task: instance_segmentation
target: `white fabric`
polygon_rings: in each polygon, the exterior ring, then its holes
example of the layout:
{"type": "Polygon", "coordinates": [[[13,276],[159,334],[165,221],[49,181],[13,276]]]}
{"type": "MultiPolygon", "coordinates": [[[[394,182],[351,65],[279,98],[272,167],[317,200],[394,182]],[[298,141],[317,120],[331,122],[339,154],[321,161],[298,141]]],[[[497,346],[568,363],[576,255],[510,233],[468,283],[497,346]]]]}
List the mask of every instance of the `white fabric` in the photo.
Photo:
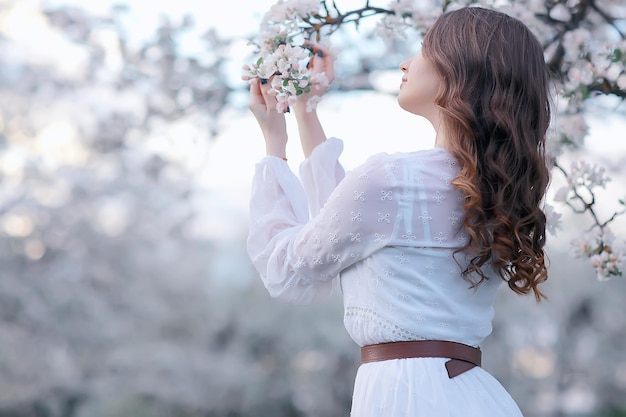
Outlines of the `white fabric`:
{"type": "MultiPolygon", "coordinates": [[[[461,266],[466,264],[465,256],[453,252],[465,245],[468,237],[461,227],[463,220],[462,197],[450,182],[458,172],[456,161],[444,147],[414,152],[374,155],[363,164],[345,174],[338,160],[342,150],[342,141],[331,138],[316,148],[300,167],[301,183],[283,159],[267,156],[258,162],[252,186],[248,253],[271,296],[294,303],[307,304],[326,298],[340,286],[344,302],[344,325],[358,346],[404,340],[452,340],[477,347],[491,331],[494,299],[501,280],[494,275],[473,290],[461,276],[461,266]]],[[[419,358],[370,363],[360,366],[355,382],[352,417],[522,416],[520,410],[498,381],[482,369],[475,368],[450,380],[440,358],[419,358]]]]}

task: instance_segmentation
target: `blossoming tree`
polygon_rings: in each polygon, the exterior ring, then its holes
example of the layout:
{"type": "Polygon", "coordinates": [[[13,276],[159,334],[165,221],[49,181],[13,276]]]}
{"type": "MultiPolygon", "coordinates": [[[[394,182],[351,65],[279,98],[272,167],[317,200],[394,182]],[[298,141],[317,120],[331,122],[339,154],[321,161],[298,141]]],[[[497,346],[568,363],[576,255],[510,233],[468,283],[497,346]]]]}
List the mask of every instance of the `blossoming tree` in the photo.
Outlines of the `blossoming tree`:
{"type": "MultiPolygon", "coordinates": [[[[571,242],[572,256],[589,260],[600,280],[623,275],[625,254],[611,229],[612,223],[626,211],[624,199],[617,199],[616,208],[606,219],[598,214],[597,190],[611,181],[603,167],[581,160],[566,166],[561,161],[563,153],[582,146],[589,129],[583,116],[587,102],[599,96],[611,96],[623,101],[626,97],[626,5],[616,0],[545,1],[541,0],[510,1],[484,0],[478,2],[442,0],[433,1],[393,0],[385,6],[376,6],[368,0],[351,9],[340,9],[340,2],[321,0],[280,0],[267,11],[262,21],[259,36],[251,42],[256,45],[257,61],[244,67],[244,79],[259,78],[271,81],[272,93],[277,97],[277,112],[287,112],[301,94],[310,93],[317,83],[325,87],[329,80],[322,74],[310,73],[307,63],[313,53],[308,47],[307,40],[328,43],[337,30],[349,24],[359,25],[361,21],[377,18],[375,29],[377,35],[391,45],[398,39],[406,38],[408,33],[423,34],[441,13],[465,6],[476,5],[498,9],[522,20],[532,29],[544,46],[546,62],[553,76],[555,100],[558,104],[548,139],[550,158],[554,173],[561,174],[566,183],[555,192],[553,202],[587,218],[590,226],[571,242]]],[[[561,214],[546,200],[545,209],[549,230],[554,236],[561,225],[561,214]]],[[[307,109],[314,109],[321,97],[310,94],[307,109]]]]}

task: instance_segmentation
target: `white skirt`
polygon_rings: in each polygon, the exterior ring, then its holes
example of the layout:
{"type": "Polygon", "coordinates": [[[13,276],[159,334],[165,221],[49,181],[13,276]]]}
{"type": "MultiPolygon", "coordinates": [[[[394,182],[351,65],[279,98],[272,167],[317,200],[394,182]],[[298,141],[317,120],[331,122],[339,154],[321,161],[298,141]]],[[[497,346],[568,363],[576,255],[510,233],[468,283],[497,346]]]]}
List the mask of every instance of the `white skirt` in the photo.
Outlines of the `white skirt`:
{"type": "Polygon", "coordinates": [[[450,379],[445,368],[446,358],[410,358],[367,363],[360,365],[356,376],[352,406],[351,417],[522,417],[521,411],[510,395],[496,379],[482,368],[476,367],[450,379]]]}

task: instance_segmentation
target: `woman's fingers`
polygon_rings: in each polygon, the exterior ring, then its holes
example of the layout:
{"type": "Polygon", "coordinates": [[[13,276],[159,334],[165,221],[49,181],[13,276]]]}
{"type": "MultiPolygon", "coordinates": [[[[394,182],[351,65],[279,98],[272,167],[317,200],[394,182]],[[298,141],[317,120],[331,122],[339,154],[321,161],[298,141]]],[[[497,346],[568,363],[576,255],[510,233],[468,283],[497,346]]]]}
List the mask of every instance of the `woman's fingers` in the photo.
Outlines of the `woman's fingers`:
{"type": "Polygon", "coordinates": [[[262,93],[259,80],[256,78],[250,81],[250,85],[249,106],[250,110],[254,113],[261,111],[265,111],[266,106],[265,99],[262,93]]]}
{"type": "Polygon", "coordinates": [[[259,82],[261,91],[264,99],[267,105],[270,105],[271,103],[275,104],[276,100],[275,96],[271,94],[270,89],[271,91],[271,84],[270,80],[266,79],[260,79],[259,82]]]}
{"type": "Polygon", "coordinates": [[[276,105],[276,97],[270,92],[271,86],[268,80],[256,78],[250,81],[250,87],[249,108],[254,111],[266,111],[269,109],[275,109],[276,105]]]}
{"type": "Polygon", "coordinates": [[[333,82],[334,76],[334,65],[333,58],[329,50],[319,44],[309,41],[305,41],[305,45],[309,47],[313,51],[313,56],[310,61],[309,66],[310,70],[315,73],[319,73],[324,72],[329,81],[333,82]]]}

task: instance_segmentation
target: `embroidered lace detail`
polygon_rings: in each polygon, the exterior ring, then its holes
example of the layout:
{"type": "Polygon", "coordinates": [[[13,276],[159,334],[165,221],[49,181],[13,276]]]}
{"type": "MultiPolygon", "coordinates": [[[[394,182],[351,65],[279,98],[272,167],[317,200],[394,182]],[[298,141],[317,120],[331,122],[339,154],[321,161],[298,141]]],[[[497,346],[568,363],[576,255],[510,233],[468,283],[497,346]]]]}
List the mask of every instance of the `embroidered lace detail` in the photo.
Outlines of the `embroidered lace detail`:
{"type": "Polygon", "coordinates": [[[345,316],[359,319],[365,322],[373,323],[375,327],[380,328],[398,338],[398,340],[421,340],[424,338],[418,336],[414,333],[400,327],[394,323],[382,317],[377,313],[371,309],[359,307],[347,307],[345,311],[345,316]]]}

